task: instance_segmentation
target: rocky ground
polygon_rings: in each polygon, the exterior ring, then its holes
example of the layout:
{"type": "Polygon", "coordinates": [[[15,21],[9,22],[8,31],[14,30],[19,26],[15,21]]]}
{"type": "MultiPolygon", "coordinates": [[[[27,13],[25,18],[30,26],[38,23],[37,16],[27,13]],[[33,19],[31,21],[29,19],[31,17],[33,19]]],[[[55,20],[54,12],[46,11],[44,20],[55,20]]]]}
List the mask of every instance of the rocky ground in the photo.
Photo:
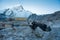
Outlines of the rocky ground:
{"type": "Polygon", "coordinates": [[[32,33],[32,29],[31,31],[30,27],[26,26],[18,26],[17,28],[16,26],[14,31],[12,28],[6,28],[2,30],[0,30],[0,40],[60,40],[60,31],[59,33],[60,29],[59,27],[55,28],[52,28],[52,31],[50,32],[45,32],[40,29],[38,28],[40,27],[37,28],[35,32],[37,33],[32,33]]]}

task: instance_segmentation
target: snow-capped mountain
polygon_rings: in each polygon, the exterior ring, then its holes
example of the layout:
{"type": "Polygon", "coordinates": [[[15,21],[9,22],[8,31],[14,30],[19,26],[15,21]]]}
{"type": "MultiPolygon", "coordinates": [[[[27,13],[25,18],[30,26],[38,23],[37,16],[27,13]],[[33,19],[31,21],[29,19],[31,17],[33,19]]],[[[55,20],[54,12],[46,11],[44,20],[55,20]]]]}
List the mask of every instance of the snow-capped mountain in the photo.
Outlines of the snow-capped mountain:
{"type": "Polygon", "coordinates": [[[20,5],[12,8],[5,9],[4,12],[2,9],[2,12],[0,12],[1,13],[5,13],[7,16],[12,17],[23,17],[27,18],[28,16],[32,14],[32,12],[27,11],[22,7],[24,6],[20,5]]]}
{"type": "Polygon", "coordinates": [[[30,12],[25,10],[22,5],[15,7],[12,9],[15,14],[15,17],[27,17],[33,13],[30,12]]]}

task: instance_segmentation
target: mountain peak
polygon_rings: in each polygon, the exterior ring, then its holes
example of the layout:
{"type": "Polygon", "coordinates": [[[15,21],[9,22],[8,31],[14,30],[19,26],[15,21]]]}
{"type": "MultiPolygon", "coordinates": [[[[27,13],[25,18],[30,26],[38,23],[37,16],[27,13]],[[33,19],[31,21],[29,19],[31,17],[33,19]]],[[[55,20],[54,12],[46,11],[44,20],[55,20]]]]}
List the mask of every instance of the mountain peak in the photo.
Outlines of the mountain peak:
{"type": "Polygon", "coordinates": [[[23,10],[24,9],[22,5],[20,5],[19,8],[23,10]]]}
{"type": "Polygon", "coordinates": [[[22,12],[24,9],[22,5],[19,5],[15,7],[12,9],[22,12]]]}

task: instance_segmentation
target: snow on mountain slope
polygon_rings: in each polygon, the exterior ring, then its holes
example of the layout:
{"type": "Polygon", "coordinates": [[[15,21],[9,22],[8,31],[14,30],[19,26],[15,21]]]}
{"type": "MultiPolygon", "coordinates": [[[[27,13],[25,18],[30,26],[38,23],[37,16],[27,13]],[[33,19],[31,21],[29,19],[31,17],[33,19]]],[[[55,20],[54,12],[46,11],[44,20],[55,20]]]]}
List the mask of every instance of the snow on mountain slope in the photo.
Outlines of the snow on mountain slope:
{"type": "Polygon", "coordinates": [[[27,17],[32,14],[31,12],[24,10],[23,6],[21,5],[19,6],[18,6],[12,9],[15,15],[15,17],[27,17]]]}
{"type": "Polygon", "coordinates": [[[16,6],[12,8],[9,8],[9,10],[5,9],[4,8],[4,12],[3,9],[0,13],[1,13],[5,12],[6,15],[12,17],[23,17],[27,18],[28,16],[32,14],[32,12],[26,11],[23,7],[22,5],[18,5],[20,6],[16,6]],[[8,11],[6,11],[6,10],[7,10],[8,11]]]}

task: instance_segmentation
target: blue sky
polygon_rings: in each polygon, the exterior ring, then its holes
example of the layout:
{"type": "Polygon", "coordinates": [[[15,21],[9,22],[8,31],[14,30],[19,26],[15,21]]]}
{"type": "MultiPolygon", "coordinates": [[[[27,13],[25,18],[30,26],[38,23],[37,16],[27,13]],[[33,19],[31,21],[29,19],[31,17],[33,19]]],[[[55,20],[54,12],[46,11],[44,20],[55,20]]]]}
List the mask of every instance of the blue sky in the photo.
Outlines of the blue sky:
{"type": "Polygon", "coordinates": [[[56,11],[59,11],[60,9],[60,0],[0,0],[0,9],[3,9],[15,6],[16,5],[20,4],[25,8],[23,9],[28,10],[39,15],[40,14],[47,14],[52,13],[56,11]]]}

